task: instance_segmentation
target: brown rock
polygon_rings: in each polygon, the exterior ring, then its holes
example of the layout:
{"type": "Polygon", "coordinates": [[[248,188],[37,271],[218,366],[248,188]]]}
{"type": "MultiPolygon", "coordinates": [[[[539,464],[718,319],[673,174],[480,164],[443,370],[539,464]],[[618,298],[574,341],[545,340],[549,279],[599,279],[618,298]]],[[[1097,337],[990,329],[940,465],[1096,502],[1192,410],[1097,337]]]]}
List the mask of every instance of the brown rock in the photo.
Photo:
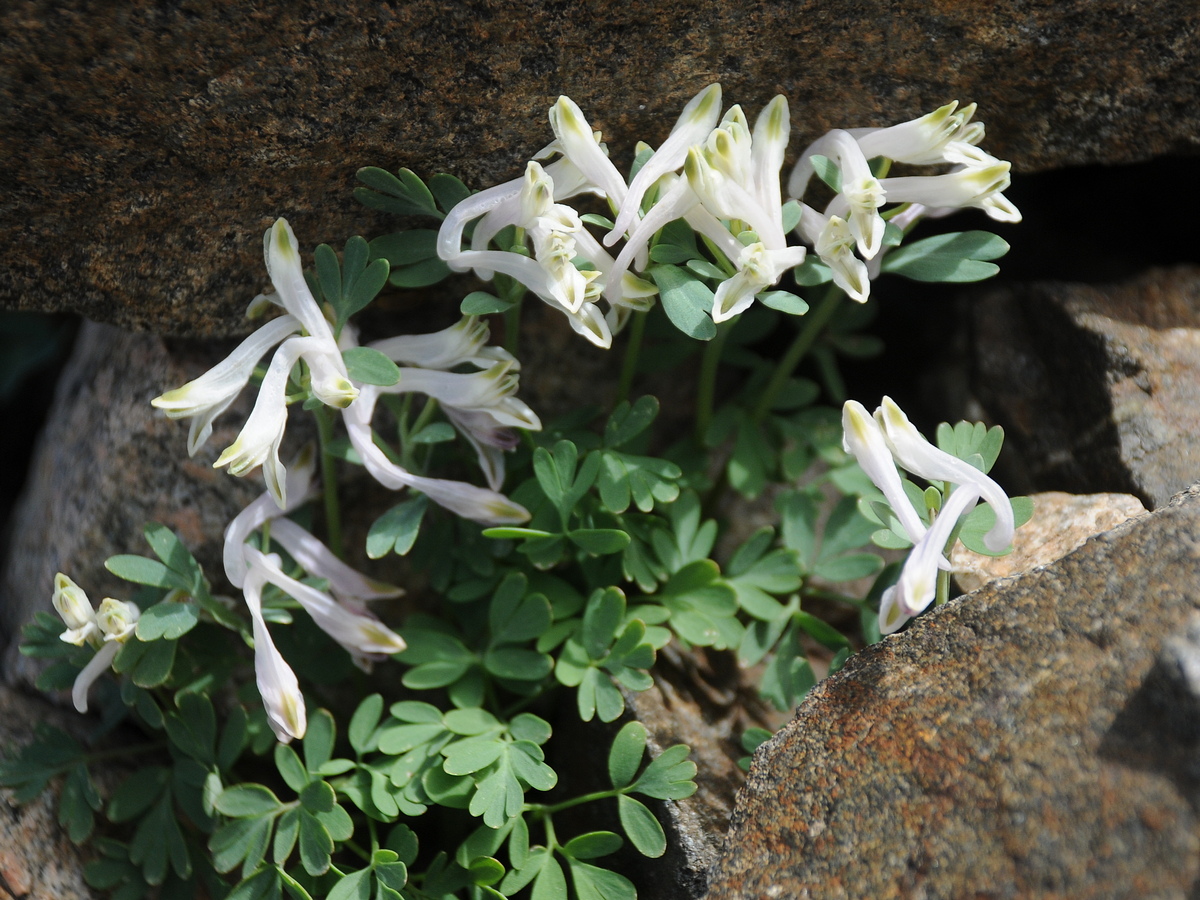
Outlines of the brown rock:
{"type": "MultiPolygon", "coordinates": [[[[71,842],[57,822],[57,798],[53,792],[44,793],[26,804],[18,805],[13,801],[11,791],[0,788],[0,798],[6,814],[0,816],[0,896],[29,900],[89,900],[97,896],[83,880],[83,869],[87,856],[71,842]]],[[[36,724],[49,722],[60,728],[77,730],[82,718],[54,710],[43,701],[30,698],[0,684],[0,746],[6,753],[29,741],[36,724]]]]}
{"type": "Polygon", "coordinates": [[[363,165],[408,166],[424,175],[450,170],[478,188],[518,175],[521,162],[549,140],[546,110],[561,92],[577,100],[626,164],[636,140],[661,141],[685,100],[711,81],[723,81],[728,99],[756,109],[779,91],[793,103],[794,151],[828,128],[892,124],[956,99],[977,102],[989,129],[988,147],[1023,171],[1094,162],[1115,163],[1196,151],[1200,45],[1192,38],[1200,16],[1187,0],[1152,0],[1134,7],[1118,0],[1001,4],[976,1],[903,7],[879,1],[726,4],[710,0],[563,7],[538,0],[383,5],[351,0],[334,8],[308,0],[238,10],[205,2],[161,5],[142,1],[100,11],[80,0],[9,2],[0,16],[0,159],[0,308],[76,311],[94,319],[160,332],[217,335],[245,330],[240,311],[265,281],[258,241],[273,217],[287,215],[306,249],[384,227],[349,199],[356,169],[363,165]]]}
{"type": "Polygon", "coordinates": [[[1181,649],[1175,637],[1187,634],[1200,603],[1200,488],[1194,488],[1165,508],[1109,531],[1048,568],[976,592],[925,615],[908,631],[865,649],[809,695],[791,724],[759,750],[735,812],[723,855],[713,871],[709,898],[943,898],[1190,897],[1200,879],[1200,782],[1195,763],[1200,747],[1200,701],[1182,664],[1200,653],[1192,641],[1181,649]]]}
{"type": "Polygon", "coordinates": [[[1151,272],[1128,283],[1102,287],[1068,284],[1037,284],[996,293],[974,305],[975,349],[974,390],[991,417],[1002,424],[1025,469],[1014,478],[1021,490],[1115,491],[1135,494],[1150,506],[1159,506],[1200,477],[1200,449],[1194,437],[1200,432],[1200,268],[1181,267],[1151,272]]]}
{"type": "Polygon", "coordinates": [[[1052,563],[1083,544],[1089,537],[1109,530],[1130,518],[1145,513],[1145,508],[1136,497],[1121,494],[1075,495],[1060,492],[1047,492],[1031,496],[1034,508],[1032,519],[1016,531],[1012,552],[1002,557],[991,557],[976,553],[959,543],[954,546],[951,557],[956,583],[965,592],[973,591],[993,580],[1018,574],[1052,563]]]}

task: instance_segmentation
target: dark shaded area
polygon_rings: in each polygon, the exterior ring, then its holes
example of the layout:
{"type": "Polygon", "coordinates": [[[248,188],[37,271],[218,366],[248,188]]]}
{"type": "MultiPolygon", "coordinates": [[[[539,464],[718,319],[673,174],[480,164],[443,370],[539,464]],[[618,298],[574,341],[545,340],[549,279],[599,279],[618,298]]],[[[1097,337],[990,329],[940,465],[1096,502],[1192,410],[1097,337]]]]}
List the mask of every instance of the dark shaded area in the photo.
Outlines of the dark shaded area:
{"type": "MultiPolygon", "coordinates": [[[[1128,280],[1151,267],[1200,262],[1200,246],[1189,229],[1171,227],[1179,212],[1200,202],[1200,178],[1194,177],[1194,165],[1183,158],[1166,158],[1128,166],[1089,166],[1028,175],[1016,174],[1005,194],[1021,209],[1024,221],[1015,225],[996,223],[974,210],[923,224],[913,237],[953,231],[989,230],[1003,237],[1011,246],[996,277],[976,285],[924,284],[888,275],[874,284],[870,303],[877,303],[878,315],[873,331],[885,338],[884,354],[876,359],[856,363],[845,370],[849,395],[872,407],[885,392],[898,402],[922,430],[929,432],[939,421],[978,417],[980,411],[973,406],[966,373],[971,367],[967,339],[972,307],[997,288],[1030,282],[1054,281],[1099,284],[1128,280]]],[[[1101,490],[1100,486],[1089,487],[1086,470],[1070,484],[1042,486],[1046,489],[1101,490]]],[[[1064,390],[1064,385],[1047,385],[1047,389],[1064,390]]]]}

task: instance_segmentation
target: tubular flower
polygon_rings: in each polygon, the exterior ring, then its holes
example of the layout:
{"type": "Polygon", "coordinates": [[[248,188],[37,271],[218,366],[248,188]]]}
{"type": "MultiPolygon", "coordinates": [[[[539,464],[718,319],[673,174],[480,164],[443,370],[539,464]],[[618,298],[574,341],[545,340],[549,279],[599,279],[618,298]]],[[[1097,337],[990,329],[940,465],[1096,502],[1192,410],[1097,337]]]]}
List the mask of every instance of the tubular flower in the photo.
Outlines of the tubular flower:
{"type": "Polygon", "coordinates": [[[307,724],[305,703],[296,675],[273,643],[262,613],[261,591],[267,582],[266,572],[260,567],[248,567],[243,586],[243,592],[252,621],[256,681],[272,730],[280,742],[285,743],[304,736],[307,724]]]}
{"type": "Polygon", "coordinates": [[[843,407],[844,449],[855,457],[862,469],[880,490],[914,545],[896,584],[883,594],[879,616],[881,633],[891,633],[928,606],[935,596],[938,569],[950,570],[944,553],[960,519],[972,510],[981,498],[987,501],[995,513],[997,522],[984,538],[985,546],[997,553],[1011,542],[1014,529],[1012,506],[1000,486],[970,464],[932,445],[914,428],[899,407],[886,396],[872,418],[861,404],[849,400],[843,407]],[[896,465],[922,478],[945,483],[948,491],[932,525],[926,528],[917,509],[904,493],[896,465]]]}
{"type": "Polygon", "coordinates": [[[262,356],[272,347],[279,344],[260,389],[253,413],[235,442],[220,455],[215,466],[228,466],[231,473],[241,477],[262,464],[269,489],[279,506],[285,505],[285,471],[277,456],[287,422],[286,389],[289,376],[300,359],[308,364],[312,394],[327,405],[343,409],[355,400],[358,390],[350,380],[331,328],[304,279],[297,242],[287,220],[280,218],[264,233],[264,259],[276,292],[270,299],[285,310],[285,314],[261,327],[238,346],[230,356],[203,376],[150,402],[173,418],[193,417],[189,438],[189,455],[194,455],[211,435],[213,420],[230,405],[243,388],[262,356]]]}
{"type": "Polygon", "coordinates": [[[396,338],[369,345],[398,363],[408,363],[400,369],[401,377],[395,385],[373,389],[373,393],[423,393],[438,401],[450,422],[473,445],[491,490],[498,491],[504,479],[504,452],[517,446],[517,436],[508,429],[517,427],[533,430],[541,430],[541,421],[529,406],[517,398],[519,362],[503,348],[484,346],[488,338],[488,328],[483,320],[467,317],[451,328],[431,335],[396,338]],[[469,362],[483,371],[466,373],[443,371],[469,362]],[[470,332],[469,342],[463,337],[470,332]]]}
{"type": "Polygon", "coordinates": [[[98,611],[94,610],[85,592],[66,575],[58,573],[55,578],[54,607],[69,629],[60,636],[65,642],[81,645],[85,642],[97,648],[97,652],[76,677],[72,689],[72,702],[79,713],[88,712],[88,693],[92,684],[110,667],[121,647],[134,633],[140,610],[135,604],[108,598],[103,599],[98,611]]]}
{"type": "Polygon", "coordinates": [[[461,482],[418,476],[392,461],[380,446],[376,444],[370,423],[380,388],[368,385],[363,387],[360,399],[343,413],[349,439],[368,473],[379,483],[392,490],[411,488],[421,491],[436,503],[463,517],[488,525],[519,524],[529,520],[529,512],[497,492],[461,482]]]}

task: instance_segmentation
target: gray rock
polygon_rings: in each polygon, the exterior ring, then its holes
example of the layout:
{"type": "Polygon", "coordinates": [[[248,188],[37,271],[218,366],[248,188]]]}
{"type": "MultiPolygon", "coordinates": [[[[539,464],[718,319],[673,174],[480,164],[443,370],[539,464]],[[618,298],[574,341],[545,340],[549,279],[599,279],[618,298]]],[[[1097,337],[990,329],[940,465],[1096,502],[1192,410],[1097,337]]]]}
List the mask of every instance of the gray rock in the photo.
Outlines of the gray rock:
{"type": "MultiPolygon", "coordinates": [[[[216,426],[210,443],[192,460],[186,454],[187,423],[171,422],[149,404],[150,399],[199,375],[220,358],[218,348],[168,344],[158,337],[125,333],[113,327],[88,323],[82,328],[58,387],[54,407],[39,443],[25,491],[13,515],[7,556],[0,574],[0,636],[12,640],[37,609],[49,609],[55,571],[67,572],[97,604],[104,596],[128,597],[135,587],[112,576],[102,566],[107,557],[122,553],[151,555],[141,531],[149,520],[175,529],[211,575],[220,573],[220,543],[224,526],[239,509],[264,490],[260,478],[236,479],[211,466],[217,454],[233,440],[249,406],[249,392],[216,426]]],[[[32,660],[16,655],[14,641],[5,663],[9,683],[30,682],[35,675],[32,660]]]]}
{"type": "Polygon", "coordinates": [[[1106,532],[1048,568],[994,583],[926,615],[907,631],[864,650],[812,692],[791,724],[759,750],[737,805],[723,855],[713,870],[709,898],[893,898],[1194,897],[1200,874],[1200,699],[1183,682],[1174,637],[1187,634],[1200,603],[1200,490],[1198,485],[1162,509],[1106,532]]]}
{"type": "Polygon", "coordinates": [[[1153,271],[1121,285],[1035,284],[993,293],[972,305],[975,335],[973,389],[989,416],[1004,426],[1023,468],[1014,479],[1021,490],[1111,491],[1135,494],[1153,509],[1200,477],[1200,450],[1194,436],[1200,432],[1200,268],[1181,267],[1153,271]]]}
{"type": "MultiPolygon", "coordinates": [[[[10,790],[0,788],[0,800],[5,814],[0,816],[0,888],[3,896],[24,900],[91,900],[97,896],[83,880],[83,867],[89,856],[71,842],[58,823],[58,800],[55,792],[46,792],[26,804],[16,805],[10,790]]],[[[83,719],[71,713],[65,714],[49,706],[45,701],[31,698],[0,684],[0,749],[7,753],[28,742],[37,723],[47,723],[68,731],[78,732],[83,719]]]]}
{"type": "Polygon", "coordinates": [[[424,0],[391,6],[352,0],[333,9],[312,0],[261,5],[249,13],[210,3],[138,5],[99,11],[81,0],[7,3],[0,19],[0,159],[0,308],[75,311],[97,320],[176,334],[215,335],[244,331],[241,309],[265,282],[259,238],[273,217],[287,215],[305,248],[384,228],[349,198],[359,166],[410,167],[424,175],[449,170],[477,189],[518,175],[523,161],[548,142],[547,107],[563,92],[578,101],[626,165],[636,140],[662,141],[683,103],[707,83],[721,80],[729,100],[755,110],[780,91],[793,103],[793,152],[829,128],[892,124],[954,100],[978,102],[989,131],[988,148],[1023,172],[1088,163],[1116,163],[1197,152],[1200,46],[1193,38],[1200,16],[1189,0],[1151,0],[1133,7],[1121,0],[943,4],[903,8],[882,0],[840,3],[607,2],[569,9],[539,0],[447,4],[424,0]]]}

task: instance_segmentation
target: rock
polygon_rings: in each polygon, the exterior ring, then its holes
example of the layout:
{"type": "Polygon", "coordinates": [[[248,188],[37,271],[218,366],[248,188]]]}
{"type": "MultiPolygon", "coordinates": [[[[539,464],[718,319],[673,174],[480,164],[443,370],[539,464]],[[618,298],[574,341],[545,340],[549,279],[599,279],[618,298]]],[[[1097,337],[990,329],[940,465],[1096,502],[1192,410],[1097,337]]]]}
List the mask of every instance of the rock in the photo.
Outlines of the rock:
{"type": "Polygon", "coordinates": [[[1034,898],[1100,896],[1193,897],[1200,875],[1200,699],[1190,688],[1178,660],[1195,655],[1193,641],[1181,652],[1175,638],[1192,634],[1200,596],[1200,490],[1198,485],[1162,509],[1103,534],[1045,569],[991,585],[930,612],[904,632],[863,650],[810,694],[789,726],[757,751],[747,784],[741,793],[721,859],[713,869],[708,898],[1034,898]]]}
{"type": "Polygon", "coordinates": [[[1194,437],[1200,430],[1200,267],[1180,267],[1150,272],[1125,284],[1104,287],[1074,284],[1036,284],[992,294],[973,305],[975,340],[973,389],[990,416],[1002,424],[1024,468],[1013,480],[1021,490],[1113,491],[1135,494],[1151,507],[1160,506],[1200,476],[1200,449],[1194,437]]]}
{"type": "Polygon", "coordinates": [[[447,5],[425,0],[390,7],[353,0],[334,9],[311,1],[263,4],[247,15],[208,3],[131,6],[99,15],[83,1],[22,0],[0,12],[0,108],[7,126],[1,135],[0,309],[71,310],[100,321],[173,334],[220,335],[244,331],[243,306],[265,283],[259,239],[274,216],[288,216],[305,250],[385,227],[349,198],[359,166],[410,167],[426,176],[445,169],[478,189],[518,175],[523,161],[550,140],[545,111],[561,92],[574,97],[625,165],[637,139],[661,142],[685,101],[711,81],[723,81],[728,100],[755,109],[782,91],[793,104],[793,153],[828,128],[892,124],[956,99],[978,102],[989,131],[988,148],[1024,171],[1197,152],[1200,46],[1190,39],[1198,14],[1187,0],[1151,0],[1134,8],[1119,0],[1002,4],[975,2],[897,9],[882,0],[857,0],[840,4],[612,3],[572,10],[534,0],[447,5]],[[1114,69],[1112,47],[1123,48],[1114,69]]]}
{"type": "MultiPolygon", "coordinates": [[[[177,531],[211,576],[220,573],[220,543],[224,527],[239,509],[264,490],[258,475],[238,480],[211,466],[220,449],[232,442],[249,409],[250,391],[216,425],[212,439],[193,460],[186,456],[187,424],[168,420],[149,404],[150,399],[199,375],[221,357],[214,347],[197,348],[90,323],[82,328],[69,363],[59,383],[54,406],[36,452],[32,471],[11,523],[7,557],[0,573],[0,636],[12,640],[37,609],[49,609],[55,571],[66,571],[97,603],[105,596],[128,598],[136,587],[112,576],[102,567],[107,557],[122,553],[152,555],[142,533],[146,522],[158,521],[177,531]]],[[[33,661],[16,655],[14,641],[5,663],[8,682],[33,682],[33,661]]]]}
{"type": "MultiPolygon", "coordinates": [[[[8,789],[0,789],[0,795],[7,814],[0,816],[0,887],[4,896],[24,900],[92,900],[96,895],[83,880],[83,867],[88,857],[70,841],[57,822],[57,796],[52,792],[45,792],[26,804],[17,805],[8,789]]],[[[83,718],[55,710],[43,701],[29,698],[0,684],[0,745],[6,753],[28,741],[38,723],[49,723],[69,731],[78,731],[83,718]]]]}
{"type": "Polygon", "coordinates": [[[951,559],[957,584],[965,592],[973,591],[993,580],[1018,574],[1052,563],[1084,543],[1089,537],[1109,530],[1127,519],[1145,513],[1145,507],[1134,496],[1119,494],[1075,495],[1058,492],[1048,492],[1031,496],[1034,510],[1032,519],[1018,529],[1014,537],[1012,553],[1001,557],[990,557],[968,550],[960,542],[953,548],[951,559]]]}

